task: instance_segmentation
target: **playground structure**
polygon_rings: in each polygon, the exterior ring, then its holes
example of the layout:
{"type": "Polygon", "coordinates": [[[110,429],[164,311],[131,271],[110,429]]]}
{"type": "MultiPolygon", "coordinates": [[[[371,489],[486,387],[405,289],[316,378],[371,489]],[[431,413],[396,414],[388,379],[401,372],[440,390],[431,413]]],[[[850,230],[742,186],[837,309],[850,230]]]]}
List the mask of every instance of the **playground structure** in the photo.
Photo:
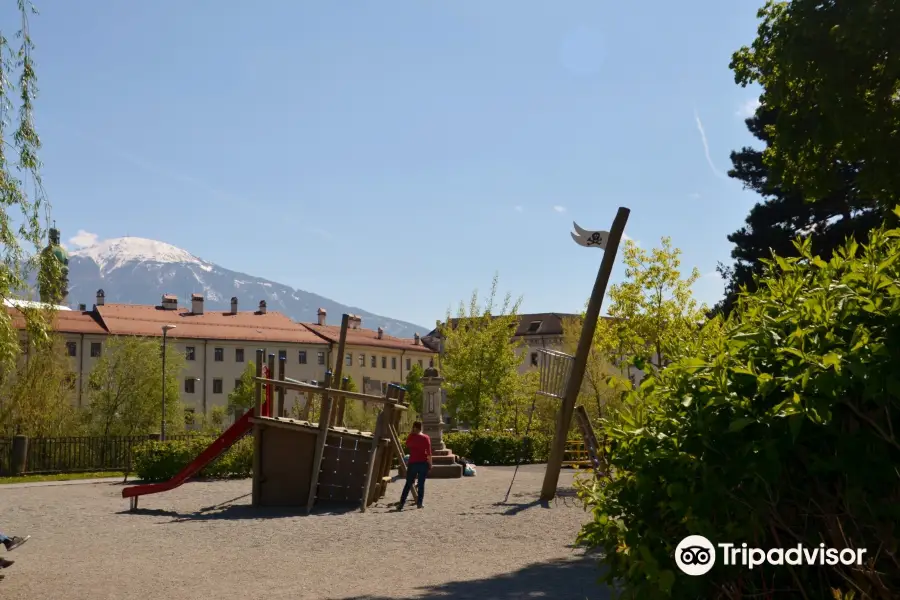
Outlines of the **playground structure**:
{"type": "MultiPolygon", "coordinates": [[[[308,514],[316,503],[358,503],[362,511],[385,495],[394,456],[399,459],[400,474],[405,475],[402,446],[397,435],[402,415],[409,407],[404,401],[406,389],[391,383],[383,396],[347,391],[347,379],[341,379],[343,360],[337,360],[334,373],[328,371],[322,384],[300,382],[285,377],[285,357],[279,361],[277,379],[275,375],[275,356],[260,349],[256,351],[255,406],[224,432],[194,460],[169,481],[125,487],[121,496],[130,499],[131,510],[137,509],[139,497],[171,490],[186,482],[247,434],[252,434],[254,442],[252,493],[252,505],[259,507],[303,507],[308,514]],[[356,400],[381,406],[373,433],[343,428],[346,400],[356,400]],[[307,393],[306,417],[313,393],[321,395],[321,405],[318,423],[283,417],[285,394],[288,389],[307,393]],[[341,381],[341,388],[331,387],[333,381],[341,381]]],[[[350,316],[344,313],[336,357],[343,357],[350,316]]]]}

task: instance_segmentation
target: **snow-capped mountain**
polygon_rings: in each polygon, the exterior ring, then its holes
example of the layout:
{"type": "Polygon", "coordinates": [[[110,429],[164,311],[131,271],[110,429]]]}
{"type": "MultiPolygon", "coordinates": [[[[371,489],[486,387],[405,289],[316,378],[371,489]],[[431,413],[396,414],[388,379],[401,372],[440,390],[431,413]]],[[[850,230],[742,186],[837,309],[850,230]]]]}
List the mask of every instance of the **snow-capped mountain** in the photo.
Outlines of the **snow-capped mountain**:
{"type": "Polygon", "coordinates": [[[358,314],[362,319],[362,327],[373,329],[382,326],[387,334],[400,337],[412,337],[414,333],[425,334],[431,329],[367,312],[360,308],[344,305],[315,294],[246,274],[235,272],[199,258],[184,250],[163,242],[135,237],[123,237],[101,241],[92,246],[69,252],[69,302],[73,304],[83,303],[90,307],[94,302],[97,289],[104,289],[106,302],[145,304],[158,304],[163,293],[177,294],[180,305],[189,306],[191,293],[204,293],[206,310],[228,310],[232,296],[239,298],[239,310],[256,309],[260,300],[266,300],[268,310],[282,312],[296,321],[316,322],[318,307],[326,309],[328,324],[339,325],[342,313],[358,314]]]}

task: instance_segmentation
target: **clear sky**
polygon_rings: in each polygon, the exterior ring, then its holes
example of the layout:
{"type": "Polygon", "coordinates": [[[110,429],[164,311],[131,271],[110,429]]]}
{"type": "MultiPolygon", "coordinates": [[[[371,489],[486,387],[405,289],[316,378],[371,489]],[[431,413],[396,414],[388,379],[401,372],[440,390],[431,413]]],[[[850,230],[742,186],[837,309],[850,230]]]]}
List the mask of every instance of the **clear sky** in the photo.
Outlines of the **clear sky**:
{"type": "MultiPolygon", "coordinates": [[[[486,290],[497,271],[502,289],[524,297],[523,311],[581,311],[593,284],[602,252],[578,247],[570,238],[572,220],[589,229],[608,229],[619,205],[633,210],[626,234],[648,248],[667,235],[684,251],[684,264],[706,274],[694,289],[700,300],[715,303],[723,290],[714,265],[730,255],[726,235],[739,227],[756,197],[725,177],[729,151],[751,142],[741,117],[758,93],[735,85],[728,65],[732,51],[753,40],[760,0],[717,0],[617,2],[590,0],[309,1],[165,0],[44,0],[32,24],[41,94],[37,106],[45,182],[65,242],[80,230],[104,238],[133,235],[166,241],[222,266],[281,282],[375,312],[429,326],[475,289],[486,290]]],[[[17,23],[8,1],[0,13],[6,36],[17,23]]]]}

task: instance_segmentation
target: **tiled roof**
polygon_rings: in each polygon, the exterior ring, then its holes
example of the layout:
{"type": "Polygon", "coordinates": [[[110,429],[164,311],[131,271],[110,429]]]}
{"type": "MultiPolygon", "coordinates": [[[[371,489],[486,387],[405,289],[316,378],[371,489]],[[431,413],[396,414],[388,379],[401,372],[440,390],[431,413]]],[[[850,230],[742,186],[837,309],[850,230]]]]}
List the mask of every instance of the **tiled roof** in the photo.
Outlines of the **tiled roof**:
{"type": "MultiPolygon", "coordinates": [[[[368,329],[358,328],[348,330],[346,341],[348,345],[379,347],[433,354],[433,350],[422,344],[416,345],[413,339],[395,337],[384,334],[379,340],[377,331],[368,329]]],[[[340,327],[331,325],[321,325],[310,323],[302,323],[308,330],[315,333],[333,344],[338,344],[340,335],[340,327]]]]}
{"type": "Polygon", "coordinates": [[[320,338],[279,312],[260,313],[248,311],[240,311],[236,313],[213,311],[196,314],[185,308],[167,310],[152,305],[104,304],[96,308],[102,323],[111,335],[162,336],[161,327],[166,324],[176,325],[175,329],[169,331],[168,336],[174,338],[298,343],[303,344],[326,344],[320,338]]]}
{"type": "MultiPolygon", "coordinates": [[[[103,335],[107,333],[103,327],[95,320],[91,313],[68,310],[63,311],[61,310],[55,313],[53,329],[60,333],[89,334],[96,334],[103,335]]],[[[25,319],[22,313],[18,309],[8,307],[6,310],[12,318],[13,326],[17,329],[25,329],[25,319]]]]}
{"type": "MultiPolygon", "coordinates": [[[[563,327],[564,319],[569,318],[578,317],[579,315],[563,313],[534,313],[518,315],[518,323],[514,337],[542,336],[558,336],[563,334],[563,327]]],[[[437,329],[430,331],[427,337],[434,338],[439,337],[437,329]]],[[[459,320],[455,318],[451,320],[451,327],[455,328],[459,320]]]]}

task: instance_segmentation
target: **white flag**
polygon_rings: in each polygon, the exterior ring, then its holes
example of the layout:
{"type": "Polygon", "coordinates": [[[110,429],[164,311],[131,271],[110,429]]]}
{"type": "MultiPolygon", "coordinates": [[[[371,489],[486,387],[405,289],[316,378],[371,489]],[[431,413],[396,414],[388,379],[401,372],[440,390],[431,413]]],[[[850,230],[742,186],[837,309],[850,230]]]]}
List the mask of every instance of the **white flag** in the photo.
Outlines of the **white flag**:
{"type": "Polygon", "coordinates": [[[580,245],[586,247],[596,247],[602,249],[606,249],[607,242],[609,237],[609,232],[605,231],[592,231],[583,229],[573,222],[573,225],[576,233],[571,233],[573,240],[580,245]]]}

